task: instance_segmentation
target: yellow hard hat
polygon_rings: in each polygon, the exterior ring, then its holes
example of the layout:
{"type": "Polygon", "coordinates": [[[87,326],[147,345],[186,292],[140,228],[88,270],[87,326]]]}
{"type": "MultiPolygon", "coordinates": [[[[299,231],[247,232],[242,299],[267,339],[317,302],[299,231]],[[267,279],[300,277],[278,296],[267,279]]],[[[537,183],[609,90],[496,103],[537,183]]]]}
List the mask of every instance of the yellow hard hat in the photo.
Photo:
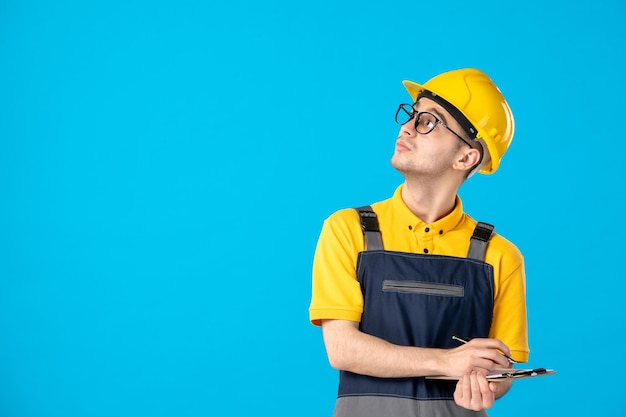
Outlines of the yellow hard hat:
{"type": "Polygon", "coordinates": [[[422,85],[406,80],[402,82],[414,101],[422,97],[432,99],[445,108],[459,123],[471,139],[483,142],[487,149],[488,155],[483,155],[484,163],[478,172],[488,174],[495,172],[498,168],[502,157],[510,145],[514,132],[514,121],[511,109],[499,89],[487,75],[480,70],[468,68],[446,72],[434,77],[422,85]]]}

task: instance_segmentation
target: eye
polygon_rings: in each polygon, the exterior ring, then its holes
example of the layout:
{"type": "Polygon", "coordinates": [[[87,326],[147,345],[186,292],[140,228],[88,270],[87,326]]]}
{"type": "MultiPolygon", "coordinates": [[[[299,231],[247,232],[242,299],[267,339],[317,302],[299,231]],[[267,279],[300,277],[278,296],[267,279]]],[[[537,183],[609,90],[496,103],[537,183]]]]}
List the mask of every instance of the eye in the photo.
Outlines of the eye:
{"type": "Polygon", "coordinates": [[[417,122],[418,132],[423,133],[429,133],[437,125],[437,120],[434,116],[429,113],[419,113],[417,122]]]}

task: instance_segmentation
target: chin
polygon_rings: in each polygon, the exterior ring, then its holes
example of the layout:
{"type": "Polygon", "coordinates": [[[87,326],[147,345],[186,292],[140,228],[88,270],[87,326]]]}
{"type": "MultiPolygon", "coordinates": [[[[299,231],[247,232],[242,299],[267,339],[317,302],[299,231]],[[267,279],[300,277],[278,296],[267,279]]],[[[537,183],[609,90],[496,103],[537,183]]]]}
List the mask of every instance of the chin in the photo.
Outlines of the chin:
{"type": "Polygon", "coordinates": [[[402,170],[402,168],[409,164],[409,162],[405,160],[402,156],[395,153],[391,158],[390,162],[392,166],[393,167],[398,170],[402,170]]]}

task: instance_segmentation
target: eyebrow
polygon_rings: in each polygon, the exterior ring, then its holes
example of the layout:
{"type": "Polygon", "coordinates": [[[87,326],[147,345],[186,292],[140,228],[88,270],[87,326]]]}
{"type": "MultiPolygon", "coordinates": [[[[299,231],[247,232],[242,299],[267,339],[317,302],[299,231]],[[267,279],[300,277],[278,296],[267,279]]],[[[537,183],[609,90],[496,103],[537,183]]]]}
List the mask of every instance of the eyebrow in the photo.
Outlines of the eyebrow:
{"type": "Polygon", "coordinates": [[[436,116],[447,125],[449,124],[447,117],[436,108],[434,106],[430,105],[427,104],[425,109],[422,109],[418,110],[414,107],[416,107],[418,103],[415,103],[413,107],[417,112],[424,111],[431,113],[432,113],[436,116]]]}

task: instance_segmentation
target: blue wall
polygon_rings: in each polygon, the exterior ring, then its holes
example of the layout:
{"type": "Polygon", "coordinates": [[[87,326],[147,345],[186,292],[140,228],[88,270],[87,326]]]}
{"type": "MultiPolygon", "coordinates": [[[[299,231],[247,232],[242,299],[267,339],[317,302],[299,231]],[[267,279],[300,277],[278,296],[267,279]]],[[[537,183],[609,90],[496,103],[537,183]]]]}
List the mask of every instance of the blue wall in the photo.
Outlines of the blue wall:
{"type": "Polygon", "coordinates": [[[517,244],[526,256],[532,366],[555,367],[559,375],[517,382],[512,392],[494,406],[491,416],[619,415],[626,403],[622,394],[619,353],[626,327],[624,308],[623,236],[626,232],[620,197],[624,190],[624,75],[625,8],[619,1],[485,2],[446,1],[429,3],[391,2],[190,1],[48,2],[3,0],[0,4],[0,415],[4,417],[153,416],[205,416],[225,407],[229,415],[326,416],[332,412],[337,376],[327,363],[319,330],[307,323],[312,255],[323,219],[336,209],[370,203],[390,196],[402,178],[388,165],[397,129],[392,119],[397,104],[407,99],[401,80],[423,81],[446,70],[474,65],[490,74],[506,95],[515,113],[518,128],[512,145],[495,176],[474,176],[461,190],[464,206],[475,218],[497,224],[497,230],[517,244]],[[580,371],[607,365],[619,372],[600,372],[601,378],[581,376],[580,371]]]}

